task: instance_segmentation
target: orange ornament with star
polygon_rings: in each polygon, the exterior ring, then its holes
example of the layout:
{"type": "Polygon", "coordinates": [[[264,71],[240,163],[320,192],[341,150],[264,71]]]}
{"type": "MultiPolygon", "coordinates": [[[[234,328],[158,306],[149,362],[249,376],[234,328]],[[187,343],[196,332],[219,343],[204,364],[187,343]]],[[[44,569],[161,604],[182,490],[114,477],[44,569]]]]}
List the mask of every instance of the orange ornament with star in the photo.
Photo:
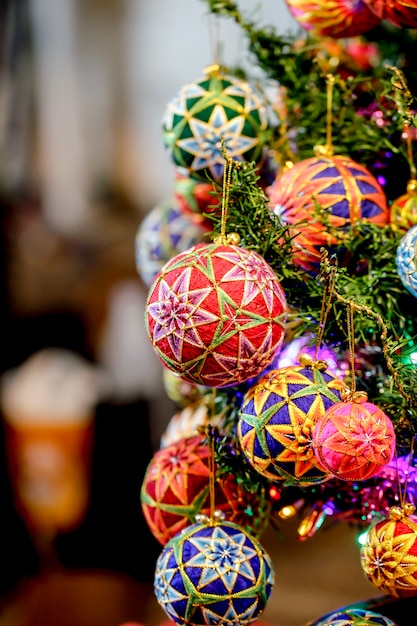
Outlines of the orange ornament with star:
{"type": "MultiPolygon", "coordinates": [[[[141,501],[143,513],[150,530],[157,540],[163,545],[183,529],[194,523],[196,514],[210,515],[210,460],[211,450],[204,435],[197,435],[192,437],[184,438],[156,452],[149,464],[141,488],[141,501]]],[[[214,493],[215,507],[224,513],[228,521],[236,523],[258,538],[262,534],[268,524],[271,506],[264,493],[250,493],[241,486],[233,474],[228,474],[215,481],[214,493]]]]}
{"type": "Polygon", "coordinates": [[[349,401],[340,402],[330,407],[316,425],[313,434],[313,442],[315,453],[320,463],[334,476],[342,480],[362,481],[377,476],[392,459],[395,451],[395,434],[393,425],[390,419],[379,407],[367,401],[366,394],[360,392],[349,401]]]}

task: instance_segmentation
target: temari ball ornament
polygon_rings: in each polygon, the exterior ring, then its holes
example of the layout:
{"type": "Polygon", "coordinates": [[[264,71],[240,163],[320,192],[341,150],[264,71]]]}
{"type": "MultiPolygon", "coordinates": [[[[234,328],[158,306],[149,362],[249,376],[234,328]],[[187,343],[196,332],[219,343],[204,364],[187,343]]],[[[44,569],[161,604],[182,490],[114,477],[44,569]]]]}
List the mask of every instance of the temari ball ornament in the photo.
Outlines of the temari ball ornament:
{"type": "Polygon", "coordinates": [[[397,26],[407,28],[417,28],[417,0],[365,0],[370,10],[374,12],[378,17],[380,19],[388,20],[392,22],[397,26]]]}
{"type": "Polygon", "coordinates": [[[203,241],[204,235],[208,232],[208,228],[199,216],[191,214],[185,211],[173,199],[167,199],[156,206],[145,216],[138,228],[135,239],[135,254],[136,268],[146,286],[150,286],[165,263],[178,254],[203,241]]]}
{"type": "Polygon", "coordinates": [[[223,387],[239,384],[262,372],[272,360],[283,340],[286,305],[285,295],[278,278],[266,261],[257,253],[234,245],[208,244],[197,246],[177,256],[166,264],[157,277],[149,291],[146,309],[146,321],[147,331],[157,355],[164,365],[188,381],[210,387],[223,387]]]}
{"type": "Polygon", "coordinates": [[[380,22],[380,18],[361,0],[286,0],[289,10],[301,27],[317,37],[327,37],[338,38],[355,37],[372,29],[380,22]]]}
{"type": "Polygon", "coordinates": [[[390,619],[379,613],[367,609],[353,608],[339,610],[320,619],[309,625],[312,626],[396,626],[396,624],[390,619]]]}
{"type": "Polygon", "coordinates": [[[254,161],[259,164],[264,158],[264,149],[268,125],[267,110],[263,100],[247,82],[232,76],[223,75],[217,66],[213,66],[213,70],[209,69],[205,75],[194,82],[183,86],[177,95],[167,104],[162,121],[163,141],[169,155],[172,159],[180,175],[188,176],[205,182],[209,179],[221,182],[224,168],[224,157],[222,151],[222,139],[228,157],[238,161],[254,161]]]}
{"type": "Polygon", "coordinates": [[[185,380],[175,373],[170,370],[163,368],[162,376],[164,389],[168,397],[176,404],[180,407],[185,407],[196,403],[200,401],[205,393],[207,393],[211,389],[197,385],[185,380]]]}
{"type": "Polygon", "coordinates": [[[274,571],[270,557],[257,540],[237,525],[229,522],[207,524],[194,524],[174,537],[165,547],[157,560],[154,583],[155,594],[158,602],[167,615],[177,623],[183,625],[204,626],[217,624],[246,626],[257,619],[265,608],[274,584],[274,571]]]}
{"type": "Polygon", "coordinates": [[[376,178],[363,166],[344,156],[320,156],[303,160],[279,174],[268,191],[271,209],[286,224],[292,226],[291,230],[293,237],[293,262],[308,271],[317,270],[321,257],[320,248],[337,245],[337,239],[329,231],[329,226],[341,233],[359,221],[370,222],[379,225],[387,225],[389,218],[389,213],[386,197],[376,178]],[[323,213],[323,219],[318,212],[318,206],[323,213]]]}
{"type": "Polygon", "coordinates": [[[190,437],[196,435],[199,427],[204,427],[210,425],[221,429],[224,426],[226,418],[225,411],[218,412],[214,412],[209,408],[204,400],[202,400],[192,405],[187,406],[180,411],[174,414],[161,437],[161,448],[169,445],[185,437],[190,437]]]}
{"type": "Polygon", "coordinates": [[[394,507],[390,509],[389,517],[382,520],[370,527],[366,535],[365,542],[361,549],[361,561],[363,569],[370,582],[379,590],[395,597],[405,597],[417,595],[417,518],[413,515],[415,508],[412,504],[406,504],[402,507],[394,507]]]}
{"type": "Polygon", "coordinates": [[[340,401],[340,390],[345,388],[343,382],[315,366],[299,365],[273,370],[264,375],[245,394],[239,415],[238,426],[238,437],[241,449],[254,469],[267,478],[274,480],[285,480],[290,484],[295,483],[302,486],[322,482],[328,478],[328,473],[319,462],[312,447],[312,433],[317,420],[324,415],[327,408],[340,401]]]}
{"type": "Polygon", "coordinates": [[[318,421],[313,432],[313,443],[316,456],[324,468],[333,475],[343,480],[365,480],[379,474],[385,466],[389,464],[393,457],[395,450],[395,434],[393,425],[389,417],[375,405],[367,401],[366,394],[359,393],[350,400],[337,403],[330,407],[318,421]]]}
{"type": "MultiPolygon", "coordinates": [[[[147,467],[141,489],[141,501],[143,513],[150,530],[157,540],[164,545],[181,530],[195,522],[196,515],[210,513],[210,448],[202,434],[182,439],[156,452],[147,467]]],[[[270,515],[270,503],[262,493],[250,493],[240,485],[234,475],[230,474],[215,481],[215,508],[224,513],[228,520],[238,524],[257,536],[261,535],[265,529],[270,515]]]]}
{"type": "Polygon", "coordinates": [[[409,230],[403,237],[401,240],[397,250],[396,263],[398,274],[403,285],[413,296],[417,297],[417,225],[409,230]]]}
{"type": "Polygon", "coordinates": [[[175,199],[182,209],[200,215],[212,213],[216,213],[220,214],[221,210],[221,202],[214,193],[214,187],[212,182],[201,182],[194,179],[189,176],[183,176],[177,175],[175,180],[174,189],[174,195],[175,199]]]}
{"type": "Polygon", "coordinates": [[[417,180],[410,180],[407,186],[407,192],[392,202],[390,209],[390,227],[394,230],[404,234],[414,226],[417,225],[417,180]]]}

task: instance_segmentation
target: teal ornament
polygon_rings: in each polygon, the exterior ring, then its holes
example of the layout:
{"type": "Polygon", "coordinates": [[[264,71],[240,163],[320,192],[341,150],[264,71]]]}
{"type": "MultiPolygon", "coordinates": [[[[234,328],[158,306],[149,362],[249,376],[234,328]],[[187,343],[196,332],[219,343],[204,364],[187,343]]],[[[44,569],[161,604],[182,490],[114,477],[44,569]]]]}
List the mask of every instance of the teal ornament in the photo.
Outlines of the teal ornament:
{"type": "Polygon", "coordinates": [[[417,225],[411,228],[403,237],[401,240],[397,250],[396,260],[397,270],[402,283],[407,290],[415,297],[417,297],[417,225]]]}
{"type": "Polygon", "coordinates": [[[171,199],[166,199],[153,208],[142,221],[137,231],[135,239],[135,256],[136,268],[145,285],[150,287],[157,275],[165,264],[167,262],[178,254],[203,241],[205,233],[209,231],[200,217],[184,210],[178,203],[171,199]]]}
{"type": "Polygon", "coordinates": [[[268,123],[266,106],[260,96],[248,83],[235,77],[222,75],[216,65],[214,70],[207,72],[205,76],[190,84],[183,86],[177,95],[168,102],[162,120],[162,131],[164,145],[181,175],[208,182],[209,179],[221,182],[224,168],[224,158],[222,150],[222,139],[227,157],[239,161],[254,161],[261,164],[265,157],[264,148],[268,123]]]}
{"type": "Polygon", "coordinates": [[[397,626],[394,622],[388,618],[378,613],[366,609],[353,608],[335,611],[335,613],[329,614],[310,624],[310,626],[397,626]]]}
{"type": "Polygon", "coordinates": [[[154,583],[155,594],[158,602],[169,618],[182,625],[204,626],[219,624],[233,626],[245,626],[256,620],[262,613],[266,605],[274,584],[274,573],[271,559],[258,541],[239,526],[230,522],[223,521],[191,525],[171,539],[164,548],[157,561],[154,583]]]}

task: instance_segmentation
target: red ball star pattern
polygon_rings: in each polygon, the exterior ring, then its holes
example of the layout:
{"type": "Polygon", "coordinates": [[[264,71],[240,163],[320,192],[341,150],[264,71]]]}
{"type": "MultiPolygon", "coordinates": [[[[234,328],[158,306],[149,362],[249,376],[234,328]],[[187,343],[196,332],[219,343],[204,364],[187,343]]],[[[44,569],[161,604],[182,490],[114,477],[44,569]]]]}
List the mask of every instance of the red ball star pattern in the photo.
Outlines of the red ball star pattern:
{"type": "Polygon", "coordinates": [[[220,387],[238,384],[262,372],[272,360],[283,340],[286,302],[284,293],[276,275],[265,260],[256,252],[230,245],[211,244],[197,246],[177,256],[165,265],[149,291],[147,306],[147,325],[148,333],[157,354],[165,366],[191,382],[211,387],[220,387]]]}
{"type": "MultiPolygon", "coordinates": [[[[209,459],[211,452],[203,434],[192,437],[184,438],[155,453],[146,471],[141,490],[142,509],[149,528],[158,541],[163,545],[184,528],[195,522],[195,515],[200,513],[210,515],[210,480],[209,459]]],[[[256,536],[262,533],[268,522],[271,506],[263,495],[250,493],[241,487],[234,476],[230,474],[216,481],[214,499],[215,508],[224,512],[228,521],[239,524],[256,536]]]]}

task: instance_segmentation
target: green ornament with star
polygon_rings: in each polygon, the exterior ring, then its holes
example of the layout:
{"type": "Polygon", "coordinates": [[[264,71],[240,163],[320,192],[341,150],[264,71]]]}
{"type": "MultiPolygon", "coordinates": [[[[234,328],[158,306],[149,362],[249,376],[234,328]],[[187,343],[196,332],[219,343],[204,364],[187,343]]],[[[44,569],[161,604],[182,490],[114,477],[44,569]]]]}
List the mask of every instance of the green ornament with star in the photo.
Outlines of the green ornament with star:
{"type": "Polygon", "coordinates": [[[242,528],[234,523],[209,521],[201,524],[193,524],[174,537],[165,547],[157,560],[154,583],[155,594],[158,602],[169,618],[182,625],[205,626],[209,624],[236,625],[245,626],[253,622],[261,615],[271,594],[274,583],[274,572],[271,559],[259,542],[242,528]]]}
{"type": "Polygon", "coordinates": [[[238,437],[240,446],[249,462],[258,473],[271,480],[303,486],[324,482],[329,476],[327,471],[316,458],[312,443],[312,434],[318,419],[335,403],[341,401],[341,391],[345,389],[344,383],[325,371],[326,363],[321,361],[269,370],[249,388],[244,397],[238,418],[238,437]]]}
{"type": "Polygon", "coordinates": [[[206,71],[205,75],[196,81],[182,87],[177,95],[168,102],[162,120],[163,141],[167,151],[177,168],[179,174],[198,180],[222,180],[224,168],[223,143],[228,157],[238,161],[249,161],[261,164],[265,157],[265,149],[268,133],[268,122],[267,109],[264,101],[254,88],[245,81],[222,73],[218,67],[214,66],[206,71]]]}

